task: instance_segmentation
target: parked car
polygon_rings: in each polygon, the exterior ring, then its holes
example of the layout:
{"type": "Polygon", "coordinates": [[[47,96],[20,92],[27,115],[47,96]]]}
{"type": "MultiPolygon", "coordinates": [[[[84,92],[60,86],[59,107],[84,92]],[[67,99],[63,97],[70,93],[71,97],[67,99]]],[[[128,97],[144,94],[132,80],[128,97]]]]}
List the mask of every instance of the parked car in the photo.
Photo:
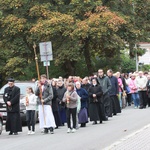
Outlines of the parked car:
{"type": "Polygon", "coordinates": [[[3,117],[1,112],[0,114],[0,135],[2,133],[3,127],[3,117]]]}
{"type": "MultiPolygon", "coordinates": [[[[24,81],[26,82],[21,81],[17,81],[16,80],[15,85],[20,88],[20,114],[22,122],[22,123],[26,123],[26,109],[25,104],[26,88],[28,87],[32,87],[34,91],[35,89],[35,82],[30,82],[24,81]]],[[[7,115],[6,108],[6,104],[5,104],[3,99],[4,89],[9,85],[7,84],[3,86],[0,90],[0,112],[1,112],[3,116],[3,120],[6,120],[7,115]]],[[[35,118],[37,122],[38,120],[38,108],[36,111],[35,118]]]]}

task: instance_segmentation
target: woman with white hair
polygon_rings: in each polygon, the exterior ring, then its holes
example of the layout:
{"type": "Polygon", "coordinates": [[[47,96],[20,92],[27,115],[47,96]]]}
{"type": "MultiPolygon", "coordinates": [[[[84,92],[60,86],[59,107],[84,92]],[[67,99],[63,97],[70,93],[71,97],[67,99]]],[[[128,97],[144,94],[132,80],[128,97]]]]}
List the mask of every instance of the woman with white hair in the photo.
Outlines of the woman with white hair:
{"type": "Polygon", "coordinates": [[[134,108],[138,108],[139,104],[139,97],[138,92],[138,88],[136,84],[136,79],[135,81],[136,76],[137,75],[133,74],[130,76],[131,78],[128,83],[129,87],[130,87],[130,91],[132,98],[134,102],[134,108]]]}
{"type": "Polygon", "coordinates": [[[81,127],[85,127],[87,122],[88,122],[88,115],[87,110],[88,96],[88,92],[83,88],[81,88],[81,84],[78,80],[75,84],[76,86],[76,91],[80,98],[81,104],[81,108],[78,115],[79,123],[80,125],[81,123],[81,127]]]}

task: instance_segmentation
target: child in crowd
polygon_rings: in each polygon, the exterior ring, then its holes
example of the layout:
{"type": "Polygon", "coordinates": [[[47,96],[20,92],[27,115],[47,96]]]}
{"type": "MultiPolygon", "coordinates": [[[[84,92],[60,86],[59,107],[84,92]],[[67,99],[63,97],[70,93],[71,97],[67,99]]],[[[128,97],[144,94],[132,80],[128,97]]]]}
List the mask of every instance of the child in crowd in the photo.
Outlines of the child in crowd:
{"type": "Polygon", "coordinates": [[[34,93],[32,87],[28,87],[26,90],[27,93],[25,102],[26,108],[26,118],[28,129],[28,135],[33,134],[35,134],[35,113],[37,101],[37,98],[34,93]],[[31,131],[31,127],[32,125],[32,129],[31,131]]]}
{"type": "Polygon", "coordinates": [[[66,102],[67,110],[67,124],[68,128],[67,133],[70,133],[72,131],[73,133],[76,132],[76,121],[77,109],[77,105],[78,95],[74,88],[74,84],[73,83],[69,83],[67,87],[67,91],[65,93],[63,98],[63,102],[66,102]],[[71,120],[70,122],[71,117],[72,115],[73,128],[71,131],[71,120]]]}

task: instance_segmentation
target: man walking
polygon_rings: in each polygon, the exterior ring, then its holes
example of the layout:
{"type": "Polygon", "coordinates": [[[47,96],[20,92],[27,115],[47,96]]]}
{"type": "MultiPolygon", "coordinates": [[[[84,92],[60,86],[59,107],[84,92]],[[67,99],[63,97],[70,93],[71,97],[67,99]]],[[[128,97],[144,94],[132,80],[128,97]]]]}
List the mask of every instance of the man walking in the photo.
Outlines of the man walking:
{"type": "Polygon", "coordinates": [[[41,79],[38,84],[38,86],[35,91],[35,95],[39,96],[38,97],[39,111],[39,118],[40,128],[44,128],[44,133],[47,134],[48,132],[49,129],[51,134],[55,133],[53,131],[56,126],[55,123],[54,117],[52,111],[52,106],[51,108],[53,96],[53,91],[51,85],[47,82],[47,78],[45,74],[43,74],[42,76],[41,74],[41,79]]]}
{"type": "Polygon", "coordinates": [[[22,130],[20,114],[20,88],[16,86],[15,87],[14,81],[16,81],[12,78],[9,78],[8,80],[8,84],[9,86],[5,88],[3,98],[5,103],[7,107],[7,114],[6,127],[6,131],[10,131],[9,135],[15,134],[13,135],[18,135],[18,132],[21,132],[22,130]]]}
{"type": "Polygon", "coordinates": [[[107,74],[110,80],[111,84],[112,85],[110,90],[109,93],[111,100],[112,105],[112,109],[113,115],[116,115],[117,113],[121,113],[121,111],[118,97],[119,91],[118,81],[116,77],[114,75],[113,77],[113,72],[110,68],[107,72],[107,74]]]}
{"type": "Polygon", "coordinates": [[[105,110],[105,115],[108,117],[112,117],[112,116],[111,101],[109,96],[109,92],[111,88],[111,83],[108,77],[104,75],[104,73],[102,69],[99,69],[98,72],[98,83],[99,81],[101,88],[102,86],[103,94],[103,102],[105,110]]]}

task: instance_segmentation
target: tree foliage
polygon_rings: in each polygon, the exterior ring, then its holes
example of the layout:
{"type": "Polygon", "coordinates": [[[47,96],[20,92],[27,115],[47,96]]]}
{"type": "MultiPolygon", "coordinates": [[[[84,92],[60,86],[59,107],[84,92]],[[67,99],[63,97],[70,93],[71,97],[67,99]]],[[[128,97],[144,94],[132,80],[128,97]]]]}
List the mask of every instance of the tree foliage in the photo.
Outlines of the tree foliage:
{"type": "MultiPolygon", "coordinates": [[[[36,42],[37,46],[40,42],[48,41],[52,41],[53,48],[54,62],[52,65],[53,70],[57,70],[54,74],[58,76],[62,74],[65,76],[77,74],[79,70],[78,67],[79,62],[83,62],[84,69],[86,65],[85,73],[91,74],[96,68],[93,62],[93,58],[98,57],[103,57],[110,61],[118,57],[119,61],[118,65],[121,66],[120,50],[125,47],[125,43],[129,43],[130,52],[130,56],[134,57],[134,45],[140,41],[147,41],[149,37],[150,22],[149,24],[150,13],[149,0],[139,1],[141,0],[117,0],[115,1],[107,0],[41,0],[0,0],[0,36],[0,46],[1,50],[0,55],[3,61],[0,63],[4,66],[0,70],[0,72],[7,76],[12,75],[22,79],[24,75],[26,79],[36,76],[35,69],[32,69],[34,62],[33,42],[36,42]],[[33,73],[29,73],[31,69],[33,73]]],[[[38,62],[42,73],[44,71],[42,63],[38,62]]],[[[39,53],[39,48],[36,49],[39,53]]],[[[138,54],[141,54],[140,50],[138,54]]]]}

